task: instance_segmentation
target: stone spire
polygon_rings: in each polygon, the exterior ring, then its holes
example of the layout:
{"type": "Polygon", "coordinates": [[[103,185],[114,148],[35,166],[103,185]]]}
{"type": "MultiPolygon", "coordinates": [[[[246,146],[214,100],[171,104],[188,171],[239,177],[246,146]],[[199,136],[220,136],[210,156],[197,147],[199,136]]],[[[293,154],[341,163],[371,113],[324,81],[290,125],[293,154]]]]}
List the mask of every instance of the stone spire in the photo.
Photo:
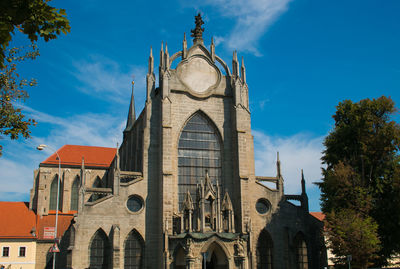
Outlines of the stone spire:
{"type": "Polygon", "coordinates": [[[148,67],[148,74],[153,74],[154,72],[154,60],[153,56],[152,47],[150,47],[150,53],[148,67]]]}
{"type": "Polygon", "coordinates": [[[182,55],[182,59],[186,59],[187,55],[187,46],[186,33],[184,33],[183,46],[182,55]]]}
{"type": "Polygon", "coordinates": [[[281,165],[279,156],[279,152],[277,152],[277,164],[276,162],[277,168],[277,177],[280,178],[281,176],[281,165]]]}
{"type": "Polygon", "coordinates": [[[132,81],[132,89],[131,98],[128,115],[126,127],[124,131],[130,131],[133,126],[136,119],[135,112],[134,92],[134,81],[132,81]]]}
{"type": "Polygon", "coordinates": [[[235,51],[237,50],[233,51],[232,68],[232,74],[234,77],[238,77],[239,75],[239,65],[237,55],[237,51],[235,51]]]}
{"type": "Polygon", "coordinates": [[[194,37],[193,42],[195,44],[199,44],[197,43],[203,44],[203,40],[202,33],[204,32],[204,28],[201,27],[204,23],[201,17],[201,15],[199,12],[197,16],[195,16],[195,29],[192,29],[191,31],[192,35],[190,36],[194,37]]]}
{"type": "Polygon", "coordinates": [[[246,82],[246,71],[244,63],[244,59],[242,55],[241,62],[241,78],[243,83],[245,84],[246,82]]]}
{"type": "Polygon", "coordinates": [[[301,170],[301,180],[302,194],[306,194],[305,183],[304,175],[303,170],[302,168],[301,170]]]}
{"type": "Polygon", "coordinates": [[[212,60],[215,61],[215,48],[214,39],[212,36],[211,40],[210,51],[212,60]]]}

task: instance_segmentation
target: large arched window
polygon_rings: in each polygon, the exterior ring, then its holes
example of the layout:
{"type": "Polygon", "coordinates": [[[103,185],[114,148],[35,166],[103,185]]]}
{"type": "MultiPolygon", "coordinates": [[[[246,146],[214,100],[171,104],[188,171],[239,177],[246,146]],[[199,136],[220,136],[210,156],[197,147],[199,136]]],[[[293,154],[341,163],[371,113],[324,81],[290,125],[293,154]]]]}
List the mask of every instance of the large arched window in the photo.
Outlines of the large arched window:
{"type": "MultiPolygon", "coordinates": [[[[49,206],[49,210],[56,210],[57,208],[57,201],[58,183],[58,175],[56,175],[53,180],[50,187],[50,193],[49,206]]],[[[59,198],[59,210],[61,210],[62,204],[62,190],[60,185],[59,198]]]]}
{"type": "Polygon", "coordinates": [[[78,207],[79,189],[79,185],[80,181],[78,176],[77,176],[72,185],[71,190],[71,197],[70,210],[78,211],[78,207]]]}
{"type": "Polygon", "coordinates": [[[89,268],[92,269],[108,269],[110,264],[111,264],[110,260],[111,254],[109,242],[107,236],[104,232],[103,230],[99,229],[95,234],[90,245],[90,264],[89,268]]]}
{"type": "Polygon", "coordinates": [[[263,229],[259,236],[257,244],[257,250],[256,254],[257,264],[257,269],[272,269],[273,267],[272,259],[273,247],[273,243],[271,237],[267,231],[263,229]]]}
{"type": "Polygon", "coordinates": [[[143,241],[141,237],[136,231],[132,231],[129,235],[125,243],[124,256],[124,268],[127,269],[138,269],[143,268],[143,241]]]}
{"type": "Polygon", "coordinates": [[[300,233],[298,233],[295,238],[294,241],[295,246],[296,250],[296,257],[297,269],[308,269],[308,254],[306,242],[305,243],[304,236],[300,233]]]}
{"type": "Polygon", "coordinates": [[[217,178],[221,185],[221,144],[219,135],[217,130],[210,121],[201,113],[199,112],[194,114],[184,127],[181,133],[178,146],[178,185],[179,207],[180,209],[186,193],[189,191],[193,199],[196,199],[196,187],[200,182],[200,180],[204,180],[206,172],[208,169],[209,177],[215,185],[217,178]]]}

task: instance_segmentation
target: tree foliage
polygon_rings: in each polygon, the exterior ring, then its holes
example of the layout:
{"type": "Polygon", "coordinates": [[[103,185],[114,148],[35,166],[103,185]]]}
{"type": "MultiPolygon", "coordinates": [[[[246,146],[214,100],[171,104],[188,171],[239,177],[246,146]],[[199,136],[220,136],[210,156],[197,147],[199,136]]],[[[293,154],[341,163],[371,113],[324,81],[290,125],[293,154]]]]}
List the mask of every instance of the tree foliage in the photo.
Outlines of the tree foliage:
{"type": "Polygon", "coordinates": [[[369,216],[364,216],[355,210],[351,209],[343,209],[336,212],[328,213],[325,220],[326,236],[328,243],[328,247],[332,249],[332,252],[335,256],[334,260],[335,264],[346,265],[347,261],[347,257],[351,252],[352,258],[352,268],[366,269],[372,263],[368,262],[375,257],[376,253],[379,249],[379,244],[380,242],[377,233],[378,224],[369,216]]]}
{"type": "Polygon", "coordinates": [[[9,44],[16,29],[27,36],[31,42],[35,42],[40,37],[47,41],[54,39],[61,33],[67,34],[70,30],[69,20],[67,19],[65,10],[55,8],[49,5],[50,0],[0,0],[0,68],[4,67],[5,52],[9,44]]]}
{"type": "MultiPolygon", "coordinates": [[[[367,261],[373,259],[376,265],[382,264],[396,252],[400,252],[400,210],[399,206],[400,188],[399,148],[400,144],[400,126],[390,118],[397,112],[394,102],[389,98],[383,96],[377,99],[365,99],[357,103],[347,100],[340,103],[334,116],[335,127],[326,138],[324,142],[325,148],[322,159],[326,166],[323,170],[323,180],[319,185],[321,192],[322,209],[325,214],[333,216],[340,216],[344,218],[343,214],[357,215],[359,219],[365,222],[371,218],[377,225],[377,234],[381,242],[373,240],[377,244],[375,250],[379,259],[375,259],[375,255],[366,256],[367,261]]],[[[332,227],[335,223],[332,218],[327,218],[328,226],[332,227]]],[[[356,253],[357,248],[353,248],[349,254],[356,253]]],[[[364,230],[367,235],[373,231],[364,230]]],[[[373,227],[366,224],[365,229],[373,227]]],[[[342,234],[335,234],[340,238],[342,234]]],[[[338,230],[332,229],[333,233],[338,230]]]]}
{"type": "MultiPolygon", "coordinates": [[[[20,62],[31,59],[35,59],[39,53],[35,45],[32,45],[28,51],[27,51],[22,48],[13,48],[6,51],[6,64],[0,73],[0,135],[8,136],[12,139],[17,139],[21,136],[26,138],[30,137],[29,126],[34,125],[35,121],[32,119],[26,119],[22,112],[21,108],[16,105],[19,101],[24,101],[28,96],[28,92],[23,89],[27,86],[35,86],[37,80],[21,78],[17,71],[17,64],[20,62]]],[[[2,147],[0,144],[0,157],[2,152],[2,147]]]]}
{"type": "MultiPolygon", "coordinates": [[[[0,0],[0,90],[0,139],[2,135],[8,136],[12,139],[17,139],[21,136],[26,138],[30,137],[29,127],[35,124],[34,119],[26,119],[20,107],[16,106],[17,103],[25,100],[28,96],[28,92],[23,87],[36,85],[36,81],[24,79],[20,77],[17,71],[17,63],[21,62],[28,59],[35,59],[39,54],[35,43],[40,37],[46,41],[57,38],[58,35],[62,33],[67,34],[70,30],[70,26],[64,9],[58,9],[49,5],[50,0],[0,0]],[[26,35],[31,42],[31,50],[25,51],[20,48],[9,48],[9,45],[16,30],[26,35]]],[[[3,149],[0,145],[0,157],[3,149]]]]}

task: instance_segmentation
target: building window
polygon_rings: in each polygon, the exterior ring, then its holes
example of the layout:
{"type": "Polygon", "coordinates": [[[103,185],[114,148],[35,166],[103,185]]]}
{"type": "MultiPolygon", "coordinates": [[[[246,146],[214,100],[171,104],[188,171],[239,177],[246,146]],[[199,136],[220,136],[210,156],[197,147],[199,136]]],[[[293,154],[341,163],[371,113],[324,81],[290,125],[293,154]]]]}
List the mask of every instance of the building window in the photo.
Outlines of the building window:
{"type": "Polygon", "coordinates": [[[70,210],[76,211],[78,210],[78,206],[79,190],[79,182],[80,184],[79,176],[78,178],[77,176],[72,185],[71,192],[71,199],[70,210]]]}
{"type": "Polygon", "coordinates": [[[9,247],[3,247],[2,256],[5,257],[9,257],[9,247]]]}
{"type": "Polygon", "coordinates": [[[140,196],[136,195],[133,195],[132,197],[131,195],[127,201],[127,208],[132,212],[139,212],[143,207],[143,200],[140,196]]]}
{"type": "MultiPolygon", "coordinates": [[[[58,175],[56,175],[53,180],[50,187],[50,201],[49,210],[56,210],[57,208],[57,201],[58,183],[58,175]]],[[[63,210],[61,209],[62,205],[62,191],[61,186],[60,184],[59,199],[59,210],[63,210]]]]}
{"type": "Polygon", "coordinates": [[[178,185],[179,209],[181,209],[182,203],[188,190],[194,200],[197,199],[196,187],[205,177],[207,170],[213,185],[218,180],[219,184],[222,184],[221,179],[221,174],[222,168],[221,163],[221,145],[219,133],[213,125],[203,114],[198,112],[194,114],[184,127],[181,133],[178,146],[178,185]]]}
{"type": "Polygon", "coordinates": [[[136,231],[132,231],[129,235],[129,236],[125,243],[124,256],[124,268],[127,269],[138,269],[142,268],[143,246],[143,241],[141,237],[136,231]]]}
{"type": "Polygon", "coordinates": [[[96,232],[96,233],[93,238],[90,247],[90,269],[107,269],[110,263],[109,260],[110,254],[111,256],[110,249],[110,248],[107,236],[101,229],[96,232]]]}
{"type": "Polygon", "coordinates": [[[303,235],[299,233],[295,238],[294,243],[295,243],[296,251],[296,258],[297,268],[300,269],[308,269],[308,255],[307,246],[305,241],[303,235]]]}
{"type": "Polygon", "coordinates": [[[268,232],[266,230],[262,230],[262,231],[259,236],[257,244],[256,256],[257,264],[257,269],[272,269],[273,267],[272,259],[273,245],[272,239],[268,232]]]}
{"type": "Polygon", "coordinates": [[[19,257],[25,257],[26,255],[26,247],[20,247],[19,250],[19,257]]]}

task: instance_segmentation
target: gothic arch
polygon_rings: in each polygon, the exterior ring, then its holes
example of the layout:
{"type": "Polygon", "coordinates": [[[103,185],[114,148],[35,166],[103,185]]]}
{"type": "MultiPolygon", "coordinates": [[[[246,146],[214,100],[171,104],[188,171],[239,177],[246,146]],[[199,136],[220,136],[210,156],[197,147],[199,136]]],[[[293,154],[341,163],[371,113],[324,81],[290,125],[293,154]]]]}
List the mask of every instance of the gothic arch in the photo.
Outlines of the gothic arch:
{"type": "Polygon", "coordinates": [[[227,257],[231,257],[232,255],[231,253],[223,242],[224,241],[219,240],[219,238],[217,237],[213,237],[212,239],[205,243],[205,244],[202,248],[201,253],[204,252],[205,252],[213,245],[218,245],[227,257]]]}
{"type": "Polygon", "coordinates": [[[185,269],[186,267],[186,254],[184,249],[182,245],[180,244],[178,244],[175,249],[174,252],[173,256],[174,258],[174,269],[185,269]]]}
{"type": "Polygon", "coordinates": [[[257,269],[272,269],[273,267],[273,241],[271,236],[267,230],[263,229],[260,233],[257,242],[256,257],[257,269]]]}
{"type": "Polygon", "coordinates": [[[124,243],[124,269],[136,269],[143,268],[144,248],[144,241],[142,237],[136,230],[137,229],[133,229],[128,235],[124,243]]]}
{"type": "Polygon", "coordinates": [[[295,256],[296,268],[299,269],[307,269],[309,268],[308,249],[304,234],[302,232],[298,232],[294,238],[293,243],[295,250],[295,256]]]}
{"type": "Polygon", "coordinates": [[[58,182],[58,176],[60,175],[56,174],[53,179],[50,186],[49,210],[56,210],[57,206],[57,192],[59,193],[59,206],[59,211],[62,211],[62,195],[63,191],[61,179],[58,182]],[[59,192],[58,191],[58,183],[59,182],[60,182],[59,191],[59,192]]]}
{"type": "Polygon", "coordinates": [[[111,246],[108,237],[103,229],[99,228],[94,234],[90,240],[89,249],[89,269],[107,269],[112,267],[112,260],[111,256],[112,256],[111,246]]]}
{"type": "Polygon", "coordinates": [[[70,210],[75,211],[79,210],[78,209],[79,191],[80,179],[77,175],[73,182],[71,188],[71,195],[70,206],[70,210]]]}
{"type": "MultiPolygon", "coordinates": [[[[228,261],[229,254],[226,248],[223,244],[224,243],[217,241],[215,238],[214,240],[206,244],[203,248],[201,252],[202,253],[206,252],[207,253],[206,264],[206,268],[215,268],[228,269],[229,267],[229,259],[228,261]]],[[[202,259],[202,265],[204,266],[204,262],[202,259]]],[[[203,259],[204,257],[201,258],[203,259]]]]}
{"type": "Polygon", "coordinates": [[[222,184],[222,165],[223,145],[220,132],[214,122],[203,112],[198,110],[189,117],[181,129],[177,143],[178,159],[178,199],[180,208],[186,194],[189,191],[193,199],[196,199],[197,190],[197,186],[200,180],[204,180],[207,171],[214,185],[217,180],[222,184]]]}

